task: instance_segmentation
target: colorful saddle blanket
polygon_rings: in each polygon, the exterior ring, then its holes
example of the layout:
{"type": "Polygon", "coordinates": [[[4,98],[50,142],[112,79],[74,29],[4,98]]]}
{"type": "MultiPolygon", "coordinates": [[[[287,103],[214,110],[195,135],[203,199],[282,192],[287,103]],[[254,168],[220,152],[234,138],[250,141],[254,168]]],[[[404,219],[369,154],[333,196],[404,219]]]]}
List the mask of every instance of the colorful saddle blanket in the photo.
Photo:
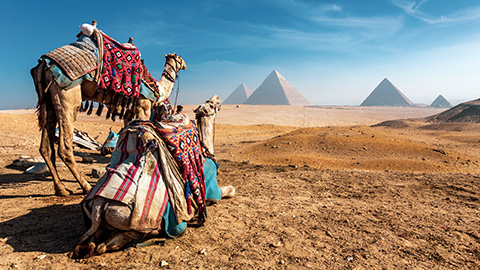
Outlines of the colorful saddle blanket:
{"type": "Polygon", "coordinates": [[[112,154],[110,165],[107,167],[107,171],[85,197],[84,201],[90,200],[97,196],[122,202],[129,206],[132,210],[130,228],[134,230],[147,233],[155,229],[160,229],[163,216],[168,206],[172,209],[175,216],[175,224],[179,224],[192,218],[194,214],[189,214],[184,193],[185,185],[179,168],[163,141],[157,134],[158,127],[149,122],[132,122],[120,131],[117,146],[112,154]]]}
{"type": "Polygon", "coordinates": [[[118,93],[128,97],[138,97],[141,84],[141,78],[143,71],[139,49],[132,45],[126,45],[118,42],[103,33],[103,60],[102,69],[99,82],[99,88],[113,90],[116,94],[118,93]]]}
{"type": "Polygon", "coordinates": [[[76,42],[56,49],[43,56],[55,61],[64,73],[72,81],[74,81],[97,68],[97,55],[96,44],[88,37],[82,35],[76,42]]]}
{"type": "Polygon", "coordinates": [[[192,122],[187,117],[184,122],[177,123],[173,122],[161,122],[160,125],[162,128],[156,131],[161,134],[167,146],[179,165],[182,171],[182,175],[185,182],[186,191],[185,192],[189,213],[190,215],[192,212],[192,203],[195,203],[199,209],[199,223],[203,224],[206,218],[206,203],[205,205],[206,191],[205,178],[203,168],[203,161],[202,150],[199,137],[196,129],[192,122]]]}

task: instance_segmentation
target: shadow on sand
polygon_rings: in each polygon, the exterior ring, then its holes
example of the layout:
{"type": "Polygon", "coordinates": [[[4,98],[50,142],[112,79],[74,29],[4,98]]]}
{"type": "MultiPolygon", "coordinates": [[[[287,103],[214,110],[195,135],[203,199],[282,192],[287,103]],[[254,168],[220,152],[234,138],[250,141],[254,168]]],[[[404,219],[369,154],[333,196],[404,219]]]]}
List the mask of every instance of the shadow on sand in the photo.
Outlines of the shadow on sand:
{"type": "Polygon", "coordinates": [[[0,238],[6,238],[5,244],[11,245],[15,252],[30,252],[35,251],[53,254],[63,253],[71,251],[77,243],[78,239],[82,236],[85,231],[80,205],[76,204],[70,205],[62,205],[58,204],[41,208],[31,209],[31,213],[6,221],[0,223],[0,238]]]}

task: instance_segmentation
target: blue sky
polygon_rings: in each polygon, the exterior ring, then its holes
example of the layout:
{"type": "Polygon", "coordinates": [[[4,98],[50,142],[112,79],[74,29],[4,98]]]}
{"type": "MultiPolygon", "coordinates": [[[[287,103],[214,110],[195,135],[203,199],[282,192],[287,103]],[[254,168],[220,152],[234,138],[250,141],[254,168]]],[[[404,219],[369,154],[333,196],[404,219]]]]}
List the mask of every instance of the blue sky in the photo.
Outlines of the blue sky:
{"type": "Polygon", "coordinates": [[[387,78],[415,103],[431,103],[440,93],[453,103],[479,98],[480,78],[480,2],[468,0],[425,0],[421,1],[399,0],[332,0],[328,1],[298,0],[267,0],[259,1],[241,0],[223,1],[219,0],[153,1],[102,1],[94,2],[46,1],[4,1],[0,13],[3,32],[1,45],[4,64],[0,68],[0,109],[30,108],[35,106],[36,97],[29,71],[41,55],[74,41],[80,24],[97,20],[99,29],[118,41],[125,42],[132,36],[153,76],[159,78],[163,69],[165,53],[177,52],[185,59],[188,69],[180,73],[180,87],[179,104],[199,104],[216,93],[224,99],[242,82],[254,91],[275,68],[314,105],[359,105],[383,79],[387,78]]]}

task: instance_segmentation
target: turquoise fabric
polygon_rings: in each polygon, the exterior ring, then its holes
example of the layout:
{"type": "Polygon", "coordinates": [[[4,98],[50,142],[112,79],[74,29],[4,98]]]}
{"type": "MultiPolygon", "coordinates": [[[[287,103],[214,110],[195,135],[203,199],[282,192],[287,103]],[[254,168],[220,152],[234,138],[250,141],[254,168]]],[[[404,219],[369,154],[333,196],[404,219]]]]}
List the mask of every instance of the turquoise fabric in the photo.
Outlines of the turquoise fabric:
{"type": "Polygon", "coordinates": [[[212,159],[206,158],[206,162],[204,162],[203,166],[205,178],[206,188],[206,199],[209,200],[219,200],[222,198],[222,194],[217,182],[217,174],[218,164],[213,161],[212,159]]]}
{"type": "MultiPolygon", "coordinates": [[[[206,158],[206,162],[204,162],[203,166],[205,178],[206,188],[206,200],[221,200],[222,194],[217,182],[217,172],[218,164],[213,161],[212,159],[206,158]]],[[[169,202],[163,216],[165,223],[165,229],[168,236],[172,238],[178,237],[182,235],[185,231],[187,226],[186,221],[179,224],[176,221],[175,215],[169,202]]]]}
{"type": "Polygon", "coordinates": [[[172,238],[178,237],[182,235],[185,231],[187,226],[186,222],[183,222],[179,224],[177,223],[173,209],[170,205],[170,203],[167,203],[167,206],[163,216],[165,223],[165,230],[168,236],[172,238]]]}
{"type": "Polygon", "coordinates": [[[116,145],[118,140],[119,136],[118,134],[112,131],[111,130],[106,140],[102,146],[102,148],[104,147],[115,148],[116,145]]]}
{"type": "Polygon", "coordinates": [[[144,96],[146,98],[152,101],[153,102],[154,102],[158,99],[155,96],[153,91],[142,81],[141,83],[140,90],[140,94],[144,96]]]}

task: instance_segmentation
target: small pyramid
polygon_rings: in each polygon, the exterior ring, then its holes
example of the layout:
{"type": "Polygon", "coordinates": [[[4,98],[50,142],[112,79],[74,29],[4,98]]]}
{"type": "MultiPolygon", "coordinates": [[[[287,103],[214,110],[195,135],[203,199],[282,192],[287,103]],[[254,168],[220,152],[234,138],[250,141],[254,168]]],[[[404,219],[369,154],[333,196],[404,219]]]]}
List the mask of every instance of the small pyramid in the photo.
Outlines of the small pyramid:
{"type": "Polygon", "coordinates": [[[253,93],[245,102],[245,104],[260,105],[302,105],[300,106],[310,105],[311,103],[281,75],[278,71],[274,70],[253,93]]]}
{"type": "Polygon", "coordinates": [[[413,106],[413,103],[397,88],[387,79],[385,78],[371,93],[361,104],[360,106],[413,106]]]}
{"type": "Polygon", "coordinates": [[[449,101],[445,99],[442,95],[439,95],[432,103],[430,106],[432,107],[439,108],[451,108],[452,106],[449,101]]]}
{"type": "Polygon", "coordinates": [[[253,92],[250,88],[243,83],[237,87],[225,100],[222,104],[243,104],[253,92]]]}

